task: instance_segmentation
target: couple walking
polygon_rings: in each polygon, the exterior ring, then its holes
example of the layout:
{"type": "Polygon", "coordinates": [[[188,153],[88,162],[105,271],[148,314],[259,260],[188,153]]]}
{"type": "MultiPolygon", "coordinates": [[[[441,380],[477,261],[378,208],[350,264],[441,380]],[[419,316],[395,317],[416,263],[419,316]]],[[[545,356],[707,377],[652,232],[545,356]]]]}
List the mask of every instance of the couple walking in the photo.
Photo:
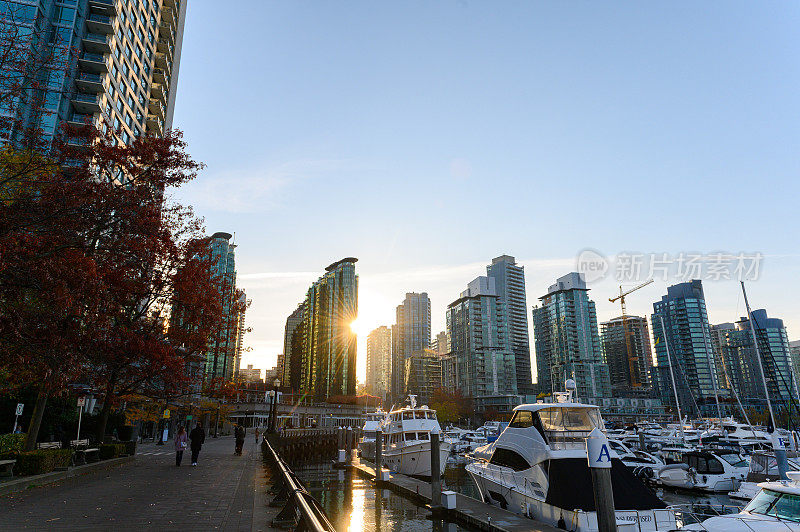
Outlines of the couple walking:
{"type": "Polygon", "coordinates": [[[198,456],[205,439],[205,432],[200,421],[198,421],[195,428],[187,435],[185,428],[181,426],[175,437],[176,466],[180,466],[182,461],[183,453],[187,446],[187,439],[192,441],[190,447],[192,452],[191,461],[192,467],[197,465],[198,456]]]}

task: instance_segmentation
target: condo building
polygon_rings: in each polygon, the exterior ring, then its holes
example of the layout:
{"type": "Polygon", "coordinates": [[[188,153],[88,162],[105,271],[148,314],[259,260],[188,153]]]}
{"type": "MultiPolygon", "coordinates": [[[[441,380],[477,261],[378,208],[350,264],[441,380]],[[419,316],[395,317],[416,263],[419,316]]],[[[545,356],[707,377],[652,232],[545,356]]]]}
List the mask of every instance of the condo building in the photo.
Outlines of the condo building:
{"type": "Polygon", "coordinates": [[[576,383],[578,397],[582,399],[612,397],[609,368],[603,361],[594,302],[588,296],[588,289],[581,273],[573,272],[557,279],[556,283],[549,287],[547,294],[540,297],[540,305],[533,308],[532,314],[537,362],[537,369],[539,392],[546,393],[563,390],[564,382],[572,378],[576,383]]]}
{"type": "Polygon", "coordinates": [[[392,388],[392,401],[399,401],[403,399],[406,378],[405,371],[405,361],[414,353],[430,347],[431,339],[431,307],[427,292],[417,293],[406,293],[404,301],[396,309],[396,322],[392,327],[392,366],[391,370],[392,388]]]}
{"type": "Polygon", "coordinates": [[[386,326],[381,326],[370,332],[367,337],[366,370],[366,386],[368,393],[380,397],[385,401],[390,390],[392,341],[391,329],[386,326]]]}
{"type": "Polygon", "coordinates": [[[290,392],[294,392],[299,391],[301,379],[303,351],[303,329],[302,324],[305,311],[305,304],[301,303],[286,320],[284,339],[284,349],[282,369],[282,373],[280,378],[282,387],[290,392]]]}
{"type": "Polygon", "coordinates": [[[469,283],[458,299],[448,305],[446,315],[447,335],[450,341],[450,355],[444,370],[451,374],[443,378],[466,396],[472,397],[517,395],[517,386],[515,357],[510,345],[508,330],[508,318],[505,304],[496,291],[495,279],[491,277],[479,277],[469,283]]]}
{"type": "Polygon", "coordinates": [[[3,126],[0,136],[2,142],[18,142],[28,127],[39,127],[47,139],[53,139],[64,121],[80,127],[89,121],[105,132],[112,131],[118,143],[127,144],[140,135],[149,134],[159,136],[172,126],[187,0],[56,0],[12,1],[0,1],[3,24],[21,26],[28,39],[14,51],[32,65],[39,59],[59,66],[52,68],[32,68],[29,75],[37,79],[26,80],[19,95],[0,109],[3,126]],[[77,56],[74,62],[69,56],[72,50],[77,56]]]}
{"type": "Polygon", "coordinates": [[[406,395],[413,394],[417,396],[418,403],[426,405],[430,404],[436,389],[442,386],[442,361],[440,356],[436,352],[431,349],[426,349],[413,353],[406,361],[405,376],[406,374],[405,391],[406,395]]]}
{"type": "Polygon", "coordinates": [[[650,372],[652,365],[652,356],[648,323],[646,317],[632,316],[626,316],[624,322],[621,316],[600,324],[600,330],[604,359],[609,369],[612,392],[626,393],[631,391],[635,388],[642,389],[649,389],[651,385],[650,378],[650,372]]]}

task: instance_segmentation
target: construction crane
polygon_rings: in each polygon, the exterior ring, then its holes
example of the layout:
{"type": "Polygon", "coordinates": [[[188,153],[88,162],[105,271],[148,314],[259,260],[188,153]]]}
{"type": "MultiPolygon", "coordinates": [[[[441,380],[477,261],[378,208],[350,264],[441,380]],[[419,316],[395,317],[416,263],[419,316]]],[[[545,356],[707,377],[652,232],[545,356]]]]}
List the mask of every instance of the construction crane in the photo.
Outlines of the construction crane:
{"type": "Polygon", "coordinates": [[[632,351],[630,336],[630,332],[628,328],[626,309],[625,302],[625,297],[633,292],[642,288],[654,282],[653,278],[625,292],[620,284],[620,295],[613,298],[609,298],[609,301],[613,303],[619,300],[621,304],[623,330],[629,367],[631,387],[641,387],[641,382],[639,381],[637,368],[638,364],[638,359],[632,351]]]}

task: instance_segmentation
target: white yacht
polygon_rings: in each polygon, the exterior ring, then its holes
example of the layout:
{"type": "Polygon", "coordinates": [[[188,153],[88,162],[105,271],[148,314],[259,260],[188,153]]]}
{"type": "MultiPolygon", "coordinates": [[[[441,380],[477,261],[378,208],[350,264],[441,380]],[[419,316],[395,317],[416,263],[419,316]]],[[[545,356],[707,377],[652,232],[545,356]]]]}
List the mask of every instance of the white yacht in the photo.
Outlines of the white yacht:
{"type": "Polygon", "coordinates": [[[664,461],[658,457],[645,451],[632,449],[622,442],[617,440],[609,439],[609,446],[618,456],[624,465],[631,469],[637,477],[642,478],[653,479],[662,468],[666,465],[664,461]]]}
{"type": "MultiPolygon", "coordinates": [[[[745,479],[739,486],[737,490],[732,491],[728,494],[731,499],[750,500],[760,491],[759,484],[763,482],[774,481],[779,479],[779,472],[776,458],[774,453],[766,452],[754,452],[750,457],[750,463],[749,470],[745,479]]],[[[800,461],[796,458],[788,458],[788,469],[794,471],[800,470],[800,461]]]]}
{"type": "Polygon", "coordinates": [[[745,478],[749,468],[748,462],[736,452],[731,450],[707,448],[688,451],[683,454],[683,462],[668,465],[664,467],[657,473],[656,480],[666,487],[713,492],[728,492],[736,489],[745,478]]]}
{"type": "MultiPolygon", "coordinates": [[[[425,406],[416,407],[416,396],[409,395],[410,405],[390,412],[381,423],[383,434],[383,465],[392,471],[407,475],[429,477],[431,473],[431,460],[430,433],[434,430],[441,433],[441,429],[437,420],[435,411],[425,406]]],[[[445,441],[440,441],[440,473],[444,471],[451,448],[449,443],[445,441]]]]}
{"type": "Polygon", "coordinates": [[[376,412],[364,414],[365,422],[362,428],[362,437],[358,444],[358,455],[369,460],[374,460],[375,452],[376,434],[381,422],[386,418],[386,413],[379,408],[376,412]]]}
{"type": "Polygon", "coordinates": [[[781,531],[800,532],[800,471],[788,472],[789,480],[781,481],[765,482],[758,484],[759,490],[746,507],[739,513],[715,516],[700,523],[687,524],[681,530],[701,530],[711,532],[756,532],[781,531]]]}
{"type": "MultiPolygon", "coordinates": [[[[585,441],[591,431],[597,428],[603,431],[603,423],[598,406],[572,402],[571,392],[556,393],[557,403],[526,404],[516,407],[509,425],[496,441],[478,449],[471,456],[472,460],[466,468],[477,487],[483,500],[551,525],[575,531],[597,531],[598,526],[585,441]]],[[[677,529],[675,514],[633,475],[612,450],[612,478],[618,525],[644,531],[677,529]]]]}

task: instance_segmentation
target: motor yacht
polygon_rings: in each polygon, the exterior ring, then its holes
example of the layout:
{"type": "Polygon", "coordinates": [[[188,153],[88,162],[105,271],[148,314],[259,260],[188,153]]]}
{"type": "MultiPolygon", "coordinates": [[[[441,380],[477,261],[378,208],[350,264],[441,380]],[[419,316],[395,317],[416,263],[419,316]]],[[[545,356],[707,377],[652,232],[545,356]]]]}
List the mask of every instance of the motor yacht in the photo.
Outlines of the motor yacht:
{"type": "MultiPolygon", "coordinates": [[[[588,466],[585,440],[594,428],[603,429],[603,423],[599,408],[594,405],[573,402],[571,392],[556,393],[557,403],[526,404],[516,407],[509,425],[496,440],[472,452],[466,469],[476,485],[483,500],[548,524],[575,531],[596,531],[598,527],[590,470],[588,466]]],[[[674,513],[629,470],[612,450],[612,481],[618,526],[638,530],[670,530],[677,527],[674,513]]]]}
{"type": "MultiPolygon", "coordinates": [[[[750,500],[757,494],[760,489],[758,485],[763,482],[774,481],[779,479],[779,473],[777,461],[774,453],[768,452],[754,452],[750,457],[750,461],[749,470],[745,479],[739,486],[738,489],[729,493],[730,499],[750,500]]],[[[788,458],[788,470],[800,471],[800,461],[796,458],[788,458]]]]}
{"type": "Polygon", "coordinates": [[[675,463],[664,466],[656,475],[656,480],[665,487],[712,492],[728,492],[736,489],[745,478],[749,468],[748,461],[735,451],[724,449],[705,448],[684,452],[682,463],[675,463]]]}
{"type": "MultiPolygon", "coordinates": [[[[681,530],[701,530],[711,532],[756,532],[781,531],[800,532],[800,471],[793,471],[788,473],[789,480],[758,483],[759,490],[749,503],[741,512],[724,515],[718,515],[697,523],[686,524],[681,530]]],[[[681,516],[682,522],[688,522],[690,518],[681,516]]]]}
{"type": "MultiPolygon", "coordinates": [[[[427,477],[431,476],[431,456],[430,433],[434,431],[441,433],[441,429],[436,417],[436,411],[424,406],[416,406],[416,396],[409,395],[409,405],[390,412],[381,423],[383,434],[383,465],[392,471],[407,475],[427,477]]],[[[440,473],[444,472],[451,447],[447,441],[440,441],[440,473]]]]}

